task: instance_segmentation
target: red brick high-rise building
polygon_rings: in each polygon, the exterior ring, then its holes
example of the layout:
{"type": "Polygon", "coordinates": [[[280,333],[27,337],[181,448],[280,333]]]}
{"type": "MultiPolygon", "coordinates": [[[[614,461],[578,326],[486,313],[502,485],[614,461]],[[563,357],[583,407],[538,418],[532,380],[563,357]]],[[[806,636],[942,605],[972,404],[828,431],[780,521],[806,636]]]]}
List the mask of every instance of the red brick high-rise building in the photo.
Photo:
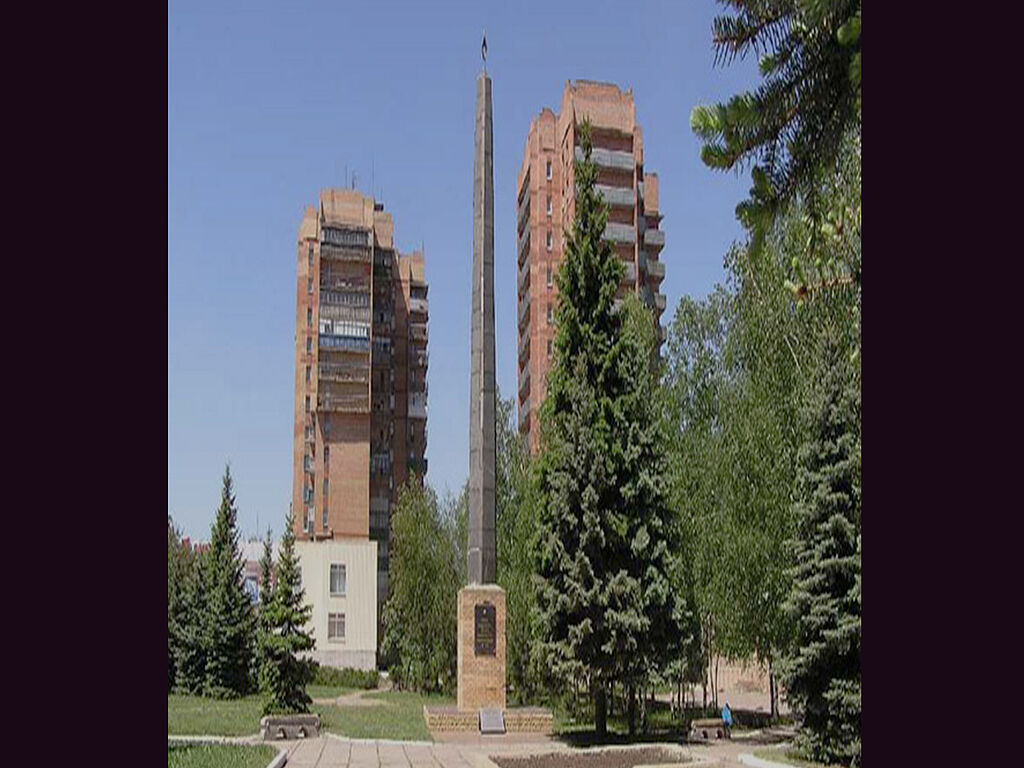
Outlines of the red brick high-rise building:
{"type": "Polygon", "coordinates": [[[588,117],[592,125],[593,159],[598,168],[597,186],[610,209],[605,236],[626,266],[620,296],[634,290],[654,311],[659,323],[659,343],[665,338],[660,319],[667,303],[659,289],[665,273],[660,257],[665,235],[659,228],[658,176],[644,170],[642,128],[637,124],[632,91],[623,92],[615,85],[581,80],[565,84],[559,115],[545,107],[531,123],[517,183],[518,386],[519,430],[528,435],[531,453],[538,449],[537,414],[544,397],[554,338],[554,310],[557,292],[553,279],[564,255],[563,230],[570,230],[574,213],[574,159],[583,157],[578,135],[583,120],[588,117]]]}
{"type": "Polygon", "coordinates": [[[370,539],[377,542],[377,600],[379,605],[387,594],[387,559],[390,512],[400,487],[413,472],[421,481],[426,472],[426,388],[428,303],[422,251],[403,256],[395,249],[392,216],[371,198],[349,189],[324,189],[317,208],[307,207],[298,232],[293,477],[294,532],[298,540],[370,539]]]}

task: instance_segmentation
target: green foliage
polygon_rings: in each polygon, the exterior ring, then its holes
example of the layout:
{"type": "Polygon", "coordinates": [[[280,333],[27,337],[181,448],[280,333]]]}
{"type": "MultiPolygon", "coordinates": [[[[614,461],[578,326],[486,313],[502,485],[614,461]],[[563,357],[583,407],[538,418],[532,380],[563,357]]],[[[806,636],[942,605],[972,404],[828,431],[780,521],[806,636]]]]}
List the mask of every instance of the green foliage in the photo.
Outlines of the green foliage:
{"type": "Polygon", "coordinates": [[[450,691],[454,688],[456,671],[456,632],[457,592],[460,586],[458,558],[456,546],[458,513],[451,502],[443,512],[432,489],[408,481],[401,491],[391,517],[389,572],[389,594],[383,610],[384,633],[382,651],[396,687],[424,691],[450,691]]]}
{"type": "Polygon", "coordinates": [[[253,654],[254,627],[251,602],[243,587],[243,563],[238,548],[237,513],[230,470],[226,466],[223,481],[221,501],[211,532],[210,548],[204,559],[205,610],[202,616],[202,630],[205,653],[205,694],[217,698],[225,698],[243,695],[248,692],[250,685],[250,666],[253,654]]]}
{"type": "Polygon", "coordinates": [[[189,554],[185,549],[181,540],[180,532],[175,525],[170,515],[168,515],[168,693],[174,688],[176,677],[176,659],[179,654],[178,629],[183,619],[183,591],[189,565],[189,554]]]}
{"type": "Polygon", "coordinates": [[[706,166],[723,170],[753,164],[751,196],[737,206],[737,216],[751,233],[751,251],[758,253],[777,216],[799,197],[815,200],[820,173],[834,169],[844,141],[851,132],[859,135],[861,120],[860,38],[861,0],[765,0],[753,3],[742,0],[721,0],[732,7],[732,14],[715,18],[712,29],[717,63],[728,63],[753,51],[760,55],[759,66],[763,81],[755,91],[738,94],[724,104],[695,106],[691,114],[691,128],[704,142],[701,155],[706,166]]]}
{"type": "Polygon", "coordinates": [[[314,639],[306,627],[310,619],[312,608],[304,604],[304,592],[301,582],[301,573],[296,552],[292,517],[289,513],[285,524],[273,588],[269,604],[263,606],[265,633],[263,639],[262,677],[269,698],[264,708],[264,714],[308,712],[311,700],[304,688],[313,680],[312,662],[300,655],[314,649],[314,639]]]}
{"type": "Polygon", "coordinates": [[[817,761],[859,765],[861,760],[860,716],[861,712],[861,403],[859,378],[849,364],[844,345],[830,334],[824,340],[821,362],[803,414],[807,432],[799,452],[799,473],[793,510],[797,520],[792,591],[785,607],[796,622],[795,644],[782,669],[790,700],[804,717],[796,745],[817,761]]]}
{"type": "Polygon", "coordinates": [[[265,648],[266,638],[270,631],[268,620],[268,609],[273,597],[273,589],[272,585],[273,567],[272,534],[268,527],[259,564],[260,570],[259,603],[257,618],[257,631],[254,666],[257,676],[257,689],[262,693],[268,693],[269,689],[268,671],[264,668],[265,648]]]}
{"type": "Polygon", "coordinates": [[[377,670],[364,670],[348,668],[342,669],[315,664],[312,681],[312,685],[363,689],[368,690],[377,688],[379,684],[379,676],[377,670]]]}
{"type": "Polygon", "coordinates": [[[497,398],[496,435],[496,519],[497,581],[506,590],[506,651],[507,695],[513,700],[523,704],[532,701],[536,694],[536,681],[530,665],[530,648],[532,641],[531,613],[534,601],[532,541],[535,535],[537,515],[535,486],[531,481],[529,456],[525,436],[519,434],[514,421],[514,401],[501,399],[499,391],[497,398]]]}
{"type": "Polygon", "coordinates": [[[681,613],[667,578],[673,569],[676,531],[670,520],[663,478],[662,442],[654,406],[653,322],[632,297],[619,312],[614,305],[624,265],[602,238],[608,214],[595,187],[597,169],[591,159],[590,125],[584,122],[581,134],[584,159],[575,164],[576,216],[566,239],[566,255],[557,277],[559,293],[556,317],[555,355],[541,412],[542,446],[539,468],[540,511],[538,525],[535,665],[549,673],[548,684],[586,679],[594,691],[597,732],[603,735],[606,724],[604,705],[607,687],[617,678],[637,691],[647,675],[679,642],[681,613]]]}
{"type": "Polygon", "coordinates": [[[181,600],[173,628],[173,635],[175,642],[175,690],[189,694],[201,694],[205,687],[207,650],[203,630],[203,622],[206,611],[206,592],[204,578],[208,553],[186,552],[181,592],[181,600]]]}

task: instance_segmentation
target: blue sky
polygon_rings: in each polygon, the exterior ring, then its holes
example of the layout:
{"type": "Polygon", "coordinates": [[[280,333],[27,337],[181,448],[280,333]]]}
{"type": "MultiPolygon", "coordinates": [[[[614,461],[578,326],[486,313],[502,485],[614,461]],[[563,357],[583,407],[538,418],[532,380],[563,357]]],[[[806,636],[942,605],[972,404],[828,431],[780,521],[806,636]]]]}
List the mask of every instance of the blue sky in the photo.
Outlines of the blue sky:
{"type": "Polygon", "coordinates": [[[290,501],[297,229],[304,206],[314,204],[322,187],[346,185],[346,169],[360,191],[376,196],[394,216],[397,245],[402,251],[424,246],[430,294],[428,481],[441,493],[459,490],[467,474],[473,115],[481,32],[487,29],[489,73],[493,81],[495,204],[495,275],[498,388],[508,398],[516,385],[515,184],[530,120],[545,106],[558,110],[566,79],[601,80],[632,88],[644,134],[645,169],[660,174],[667,325],[682,295],[703,296],[723,277],[722,255],[741,232],[733,210],[750,185],[747,175],[713,173],[702,165],[688,118],[693,105],[725,98],[756,83],[756,60],[714,69],[709,25],[721,7],[707,0],[620,2],[186,2],[171,0],[168,6],[168,511],[188,535],[208,539],[225,462],[231,461],[244,536],[270,525],[279,533],[290,501]]]}

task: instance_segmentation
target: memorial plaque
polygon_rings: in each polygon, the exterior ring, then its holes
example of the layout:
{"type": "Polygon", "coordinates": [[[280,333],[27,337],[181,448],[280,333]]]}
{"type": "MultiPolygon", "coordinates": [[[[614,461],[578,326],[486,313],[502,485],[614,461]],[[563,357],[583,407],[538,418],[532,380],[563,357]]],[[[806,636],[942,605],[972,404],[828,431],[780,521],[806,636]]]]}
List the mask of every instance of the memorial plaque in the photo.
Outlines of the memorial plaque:
{"type": "Polygon", "coordinates": [[[474,605],[474,651],[476,656],[494,656],[496,652],[496,618],[495,605],[488,603],[474,605]]]}

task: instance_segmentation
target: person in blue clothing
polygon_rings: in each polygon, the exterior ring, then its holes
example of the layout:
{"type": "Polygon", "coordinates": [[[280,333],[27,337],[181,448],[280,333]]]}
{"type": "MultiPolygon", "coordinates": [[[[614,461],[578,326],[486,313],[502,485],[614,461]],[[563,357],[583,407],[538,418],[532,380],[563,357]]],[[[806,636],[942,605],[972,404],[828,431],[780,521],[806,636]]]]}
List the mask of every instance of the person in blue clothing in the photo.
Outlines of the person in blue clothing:
{"type": "Polygon", "coordinates": [[[728,702],[727,701],[722,711],[722,719],[724,723],[727,728],[732,728],[733,722],[731,712],[728,702]]]}

